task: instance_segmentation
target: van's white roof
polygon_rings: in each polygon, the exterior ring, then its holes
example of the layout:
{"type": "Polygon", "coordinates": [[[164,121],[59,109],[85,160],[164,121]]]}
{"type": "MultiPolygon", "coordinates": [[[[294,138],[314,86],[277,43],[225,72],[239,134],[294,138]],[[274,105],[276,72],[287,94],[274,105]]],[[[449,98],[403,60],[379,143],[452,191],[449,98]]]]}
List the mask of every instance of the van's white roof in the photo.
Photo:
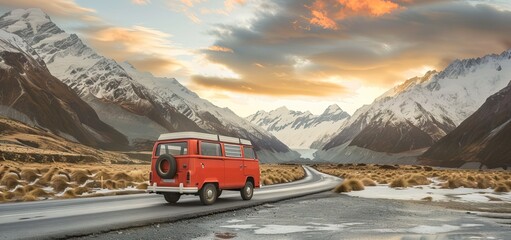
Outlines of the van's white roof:
{"type": "Polygon", "coordinates": [[[161,134],[158,139],[159,140],[166,140],[185,139],[189,138],[200,139],[205,140],[218,141],[237,144],[252,145],[250,140],[245,139],[214,134],[195,132],[176,132],[174,133],[169,133],[161,134]]]}

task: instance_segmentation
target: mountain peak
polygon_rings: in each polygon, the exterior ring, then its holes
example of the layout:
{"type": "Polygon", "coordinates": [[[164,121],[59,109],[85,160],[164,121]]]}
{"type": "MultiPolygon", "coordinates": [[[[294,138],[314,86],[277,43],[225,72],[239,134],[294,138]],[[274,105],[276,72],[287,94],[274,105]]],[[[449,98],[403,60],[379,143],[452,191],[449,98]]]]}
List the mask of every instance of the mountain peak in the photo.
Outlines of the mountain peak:
{"type": "Polygon", "coordinates": [[[289,112],[289,110],[286,106],[282,106],[274,110],[276,112],[289,112]]]}
{"type": "Polygon", "coordinates": [[[336,104],[331,104],[331,105],[327,107],[327,109],[323,112],[326,113],[332,113],[336,112],[340,110],[342,111],[342,109],[336,104]]]}

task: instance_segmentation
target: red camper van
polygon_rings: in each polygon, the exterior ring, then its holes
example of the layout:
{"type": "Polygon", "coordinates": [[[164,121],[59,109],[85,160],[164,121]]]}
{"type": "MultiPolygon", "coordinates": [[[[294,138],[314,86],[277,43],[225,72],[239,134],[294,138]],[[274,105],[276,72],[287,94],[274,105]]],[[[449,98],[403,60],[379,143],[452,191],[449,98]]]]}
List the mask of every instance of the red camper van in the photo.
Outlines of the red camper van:
{"type": "Polygon", "coordinates": [[[234,190],[239,191],[243,200],[250,200],[253,195],[254,188],[260,188],[260,177],[259,162],[250,140],[213,134],[193,132],[175,132],[161,135],[153,148],[150,178],[150,185],[147,192],[162,194],[167,202],[176,203],[182,194],[199,195],[201,202],[206,205],[213,204],[221,194],[223,190],[234,190]]]}

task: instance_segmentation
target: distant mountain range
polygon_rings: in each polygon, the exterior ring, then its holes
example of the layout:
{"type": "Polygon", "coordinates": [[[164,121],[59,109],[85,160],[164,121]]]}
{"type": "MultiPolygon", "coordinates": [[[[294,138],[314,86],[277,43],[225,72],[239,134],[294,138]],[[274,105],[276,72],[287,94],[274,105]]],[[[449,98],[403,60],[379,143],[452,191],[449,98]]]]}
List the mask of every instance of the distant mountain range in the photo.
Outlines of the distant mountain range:
{"type": "Polygon", "coordinates": [[[247,117],[247,120],[267,130],[290,147],[294,149],[319,149],[331,138],[333,133],[337,132],[344,122],[350,115],[342,110],[339,106],[334,104],[330,106],[320,115],[314,115],[309,112],[293,111],[283,107],[274,110],[269,112],[261,111],[247,117]]]}
{"type": "MultiPolygon", "coordinates": [[[[340,130],[316,155],[317,159],[333,161],[374,161],[380,155],[417,156],[452,131],[479,108],[487,98],[505,87],[511,79],[511,49],[498,54],[493,54],[478,58],[456,60],[441,72],[428,72],[422,77],[413,78],[390,90],[379,97],[371,104],[358,109],[345,123],[340,130]]],[[[416,159],[407,157],[404,162],[413,163],[416,159]]]]}
{"type": "MultiPolygon", "coordinates": [[[[157,78],[147,73],[141,73],[128,64],[120,64],[115,61],[101,56],[82,42],[77,35],[66,33],[51,21],[50,17],[38,9],[18,9],[7,13],[0,17],[0,29],[18,36],[28,46],[27,55],[37,56],[38,61],[46,66],[50,73],[68,86],[85,102],[95,111],[92,115],[96,115],[103,121],[128,138],[132,143],[141,139],[154,140],[163,132],[184,131],[193,131],[210,132],[246,138],[250,139],[255,145],[262,160],[269,162],[292,160],[299,157],[298,153],[292,151],[283,143],[266,131],[238,116],[228,109],[220,108],[201,98],[180,84],[175,79],[157,78]]],[[[43,115],[51,113],[31,112],[25,120],[33,120],[35,115],[43,115]]],[[[127,146],[126,141],[119,141],[118,144],[127,146]]],[[[5,105],[1,108],[9,109],[11,105],[5,105]]],[[[28,82],[37,81],[31,77],[28,82]]],[[[44,122],[37,122],[45,128],[44,122]]],[[[66,132],[79,140],[77,136],[66,132]]],[[[17,89],[13,87],[5,90],[17,89]]]]}

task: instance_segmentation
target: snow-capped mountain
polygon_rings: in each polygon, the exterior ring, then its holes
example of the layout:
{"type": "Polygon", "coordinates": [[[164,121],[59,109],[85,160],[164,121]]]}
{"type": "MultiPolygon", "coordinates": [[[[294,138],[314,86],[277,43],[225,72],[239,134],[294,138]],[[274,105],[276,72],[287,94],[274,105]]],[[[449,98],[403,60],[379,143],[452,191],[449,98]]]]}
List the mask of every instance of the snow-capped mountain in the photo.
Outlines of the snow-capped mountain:
{"type": "Polygon", "coordinates": [[[81,41],[77,35],[66,33],[51,21],[50,17],[39,9],[18,9],[7,13],[0,17],[0,28],[19,36],[31,46],[44,61],[52,74],[73,89],[83,99],[96,110],[101,119],[111,125],[131,139],[139,138],[152,139],[156,138],[161,132],[179,130],[201,130],[196,124],[169,106],[157,103],[153,93],[148,90],[131,78],[127,74],[115,61],[99,55],[81,41]]]}
{"type": "Polygon", "coordinates": [[[217,133],[227,135],[234,135],[249,139],[259,148],[258,154],[260,158],[271,159],[294,159],[300,157],[297,153],[290,151],[288,147],[269,133],[256,125],[238,116],[228,108],[221,108],[202,98],[179,83],[175,78],[154,77],[151,73],[137,71],[133,66],[125,62],[120,64],[126,71],[129,76],[136,80],[159,96],[158,101],[170,104],[188,118],[192,120],[203,129],[217,133]]]}
{"type": "Polygon", "coordinates": [[[205,131],[247,138],[253,141],[257,148],[261,150],[259,154],[260,158],[267,161],[287,160],[296,158],[298,154],[289,150],[287,146],[265,131],[237,116],[228,109],[222,109],[201,98],[181,85],[174,79],[156,78],[149,74],[139,72],[131,66],[124,65],[126,69],[115,61],[101,56],[82,42],[77,35],[67,33],[54,24],[46,14],[38,9],[18,9],[7,13],[0,17],[0,28],[19,36],[30,45],[46,64],[51,73],[70,87],[95,110],[101,119],[123,133],[132,141],[139,139],[156,139],[160,133],[172,131],[205,131]]]}
{"type": "Polygon", "coordinates": [[[430,148],[420,157],[423,163],[432,165],[448,167],[459,167],[470,162],[474,162],[478,166],[486,166],[490,168],[502,167],[506,168],[511,166],[511,148],[508,146],[511,141],[511,81],[508,86],[495,94],[489,97],[486,101],[477,111],[464,121],[454,130],[441,139],[430,148]]]}
{"type": "Polygon", "coordinates": [[[247,117],[247,120],[264,128],[290,147],[294,149],[319,149],[331,136],[331,134],[337,132],[340,127],[349,116],[349,114],[345,112],[337,105],[333,104],[326,109],[321,115],[314,115],[308,111],[304,112],[290,110],[285,107],[281,107],[270,112],[260,111],[247,117]]]}
{"type": "Polygon", "coordinates": [[[485,99],[506,86],[511,76],[511,49],[498,55],[492,54],[479,58],[456,60],[441,72],[430,72],[419,78],[413,78],[387,92],[378,98],[370,105],[364,106],[355,112],[353,116],[341,127],[341,131],[316,155],[317,159],[335,159],[336,155],[342,155],[346,144],[379,152],[398,153],[429,147],[452,130],[481,106],[485,99]]]}
{"type": "Polygon", "coordinates": [[[33,49],[19,36],[0,30],[0,86],[0,115],[16,119],[30,125],[49,130],[55,134],[73,141],[78,141],[89,146],[116,149],[128,148],[128,141],[125,136],[100,120],[95,111],[76,94],[73,90],[50,74],[45,64],[33,49]]]}

